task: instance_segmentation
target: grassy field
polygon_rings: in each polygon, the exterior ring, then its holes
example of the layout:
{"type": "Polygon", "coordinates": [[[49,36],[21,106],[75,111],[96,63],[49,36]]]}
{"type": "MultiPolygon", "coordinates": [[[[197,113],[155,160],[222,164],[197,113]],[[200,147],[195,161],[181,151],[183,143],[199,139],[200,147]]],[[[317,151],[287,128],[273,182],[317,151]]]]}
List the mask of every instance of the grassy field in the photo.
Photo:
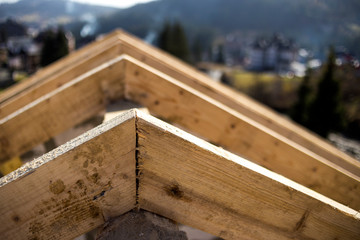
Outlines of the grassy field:
{"type": "MultiPolygon", "coordinates": [[[[26,79],[27,77],[28,79],[28,74],[25,72],[18,71],[13,74],[14,82],[15,83],[21,82],[22,81],[26,79]]],[[[9,87],[11,86],[6,87],[2,88],[0,86],[0,93],[1,93],[7,89],[9,87]]]]}
{"type": "Polygon", "coordinates": [[[297,77],[291,76],[281,76],[277,74],[273,73],[263,72],[251,72],[239,69],[235,69],[232,71],[228,72],[230,79],[231,77],[232,87],[247,94],[263,103],[281,111],[286,112],[292,105],[296,99],[296,92],[299,85],[302,79],[297,77]]]}
{"type": "Polygon", "coordinates": [[[233,82],[233,86],[237,89],[244,91],[246,91],[253,87],[257,84],[262,83],[260,84],[271,85],[276,82],[281,81],[285,91],[294,91],[297,87],[301,80],[301,78],[289,76],[279,76],[278,74],[270,73],[262,73],[252,72],[241,70],[235,70],[230,73],[233,82]]]}
{"type": "Polygon", "coordinates": [[[281,76],[278,74],[271,72],[257,72],[247,71],[240,66],[232,67],[216,64],[208,63],[204,63],[198,64],[197,68],[209,71],[210,70],[217,70],[223,72],[226,78],[221,80],[226,84],[235,89],[242,92],[259,101],[283,113],[287,113],[297,99],[297,89],[303,78],[292,76],[281,76]]]}
{"type": "Polygon", "coordinates": [[[254,85],[259,82],[266,83],[271,83],[277,77],[273,74],[269,73],[258,73],[248,72],[240,70],[236,70],[231,73],[233,81],[234,87],[238,89],[248,89],[254,85]]]}

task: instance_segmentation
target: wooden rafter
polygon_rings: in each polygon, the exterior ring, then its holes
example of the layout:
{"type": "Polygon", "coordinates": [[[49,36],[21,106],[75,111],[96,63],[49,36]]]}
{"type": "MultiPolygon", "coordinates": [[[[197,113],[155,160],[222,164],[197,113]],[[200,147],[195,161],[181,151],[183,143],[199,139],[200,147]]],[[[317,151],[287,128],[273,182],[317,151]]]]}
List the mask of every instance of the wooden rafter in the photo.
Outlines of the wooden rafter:
{"type": "Polygon", "coordinates": [[[134,112],[128,112],[120,117],[104,124],[65,144],[43,156],[28,163],[21,168],[0,179],[0,233],[1,239],[72,239],[101,225],[110,218],[118,216],[129,211],[135,207],[136,203],[135,158],[136,144],[135,123],[134,112]]]}
{"type": "Polygon", "coordinates": [[[7,139],[18,144],[5,148],[1,148],[2,155],[13,150],[12,154],[32,147],[70,127],[103,110],[105,99],[108,95],[113,99],[125,96],[126,99],[139,103],[148,108],[154,114],[186,129],[206,139],[261,165],[331,198],[355,209],[360,209],[360,182],[359,177],[289,140],[234,110],[169,76],[131,57],[124,55],[101,66],[54,91],[33,104],[22,109],[0,123],[0,139],[7,139]],[[36,129],[40,126],[46,126],[47,132],[36,129]],[[82,91],[90,96],[81,95],[82,91]],[[62,111],[63,119],[58,111],[62,111]],[[87,90],[92,89],[93,93],[87,90]]]}
{"type": "Polygon", "coordinates": [[[126,98],[146,106],[151,113],[204,138],[209,141],[223,147],[301,184],[355,209],[360,209],[360,177],[349,172],[278,134],[228,107],[168,76],[130,57],[126,57],[128,60],[126,64],[125,93],[126,98]]]}
{"type": "MultiPolygon", "coordinates": [[[[122,31],[117,30],[107,35],[102,39],[86,46],[76,51],[46,67],[38,71],[33,75],[24,81],[20,83],[13,86],[0,94],[0,102],[2,106],[7,104],[8,102],[12,102],[14,98],[17,98],[22,95],[28,94],[34,89],[42,88],[41,84],[48,81],[53,81],[54,76],[57,76],[65,73],[69,71],[74,71],[74,67],[81,67],[83,62],[91,63],[91,58],[98,55],[96,54],[104,55],[108,47],[114,44],[118,45],[118,35],[122,33],[122,31]]],[[[50,88],[45,89],[49,92],[60,86],[56,84],[50,88]]],[[[32,95],[36,95],[35,99],[42,96],[40,91],[40,93],[32,93],[32,95]]],[[[72,80],[72,78],[68,78],[65,80],[61,80],[66,82],[72,80]]],[[[101,59],[101,57],[98,57],[100,61],[109,60],[111,59],[101,59]]],[[[80,75],[84,73],[84,71],[80,71],[80,75]]],[[[9,114],[7,110],[5,116],[9,114]]],[[[100,62],[99,65],[103,63],[105,62],[100,62]]],[[[24,106],[23,104],[18,107],[24,106]]],[[[82,66],[86,67],[86,64],[82,66]]]]}
{"type": "Polygon", "coordinates": [[[303,147],[328,160],[354,174],[360,177],[360,163],[354,159],[343,153],[328,143],[299,126],[280,116],[271,110],[242,94],[234,91],[220,84],[210,81],[209,78],[180,61],[161,51],[122,31],[118,30],[110,34],[100,41],[96,42],[69,56],[34,75],[29,80],[14,87],[4,93],[0,94],[0,118],[5,117],[14,111],[26,105],[31,101],[40,97],[44,94],[53,90],[82,73],[103,62],[107,61],[115,55],[125,53],[182,82],[233,109],[303,147]]]}
{"type": "Polygon", "coordinates": [[[144,209],[164,216],[184,224],[197,228],[226,239],[346,239],[359,238],[360,228],[360,213],[344,206],[313,191],[253,163],[210,144],[148,115],[139,112],[137,116],[138,152],[138,165],[140,169],[139,184],[139,206],[144,209]],[[347,229],[344,233],[343,228],[347,229]]]}
{"type": "Polygon", "coordinates": [[[118,30],[108,35],[100,41],[94,43],[69,56],[45,69],[40,71],[28,80],[14,87],[0,95],[0,103],[2,103],[0,114],[0,118],[4,117],[35,99],[52,90],[68,81],[94,66],[108,60],[115,55],[123,53],[127,54],[183,82],[241,113],[315,153],[351,172],[360,176],[360,163],[354,159],[343,153],[328,143],[317,137],[299,126],[280,116],[271,110],[244,95],[219,84],[209,81],[209,78],[195,70],[187,65],[165,53],[148,45],[136,38],[122,31],[118,30]]]}
{"type": "Polygon", "coordinates": [[[0,120],[0,162],[10,158],[24,153],[39,144],[92,117],[105,110],[106,102],[112,99],[118,99],[122,97],[123,93],[124,63],[121,56],[120,56],[95,68],[75,79],[48,93],[15,112],[0,120]]]}
{"type": "Polygon", "coordinates": [[[281,116],[269,108],[255,101],[247,96],[224,85],[213,81],[207,76],[181,61],[162,51],[147,44],[135,37],[124,32],[118,37],[121,39],[122,53],[126,54],[171,77],[214,99],[277,133],[290,140],[322,157],[351,172],[360,177],[360,162],[337,149],[332,145],[310,132],[306,129],[288,119],[281,116]]]}
{"type": "Polygon", "coordinates": [[[132,110],[103,124],[40,158],[33,161],[0,180],[0,234],[5,239],[20,239],[29,238],[46,239],[53,238],[70,239],[100,225],[109,218],[118,216],[136,207],[160,214],[175,221],[195,227],[224,238],[237,239],[357,239],[360,233],[360,213],[323,196],[268,170],[197,138],[183,131],[136,110],[132,110]]]}

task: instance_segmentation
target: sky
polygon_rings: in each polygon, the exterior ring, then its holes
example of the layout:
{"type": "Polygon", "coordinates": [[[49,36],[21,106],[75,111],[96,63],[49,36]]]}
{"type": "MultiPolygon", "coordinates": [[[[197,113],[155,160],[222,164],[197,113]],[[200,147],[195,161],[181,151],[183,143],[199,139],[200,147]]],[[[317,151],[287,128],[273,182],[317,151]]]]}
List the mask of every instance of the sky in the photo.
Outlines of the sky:
{"type": "MultiPolygon", "coordinates": [[[[154,0],[70,0],[73,1],[80,2],[106,6],[116,7],[120,8],[124,8],[132,6],[138,3],[143,3],[152,1],[154,0]]],[[[9,2],[15,2],[19,0],[0,0],[0,3],[9,2]]]]}
{"type": "Polygon", "coordinates": [[[153,0],[71,0],[73,1],[85,3],[89,3],[99,5],[116,7],[123,8],[129,7],[139,3],[143,3],[148,2],[153,0]]]}

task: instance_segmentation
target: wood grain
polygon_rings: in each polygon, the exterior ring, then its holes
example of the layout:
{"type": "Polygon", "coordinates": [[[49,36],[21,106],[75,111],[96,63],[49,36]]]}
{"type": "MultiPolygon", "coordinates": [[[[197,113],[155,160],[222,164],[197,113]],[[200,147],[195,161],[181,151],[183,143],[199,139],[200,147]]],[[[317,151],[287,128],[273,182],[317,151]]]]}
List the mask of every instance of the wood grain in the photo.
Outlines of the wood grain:
{"type": "Polygon", "coordinates": [[[19,155],[31,149],[31,148],[84,121],[104,110],[107,102],[114,99],[120,99],[123,95],[124,64],[121,57],[118,57],[113,60],[103,64],[57,89],[47,94],[10,115],[0,120],[0,161],[6,161],[6,160],[19,155]]]}
{"type": "Polygon", "coordinates": [[[93,64],[107,60],[106,56],[108,57],[119,52],[127,54],[180,81],[246,116],[296,143],[301,146],[330,161],[340,167],[357,176],[360,176],[360,163],[348,155],[343,153],[327,142],[305,129],[289,120],[282,117],[270,109],[244,95],[225,86],[212,81],[209,77],[168,54],[145,43],[139,39],[120,30],[117,30],[108,35],[103,39],[86,47],[53,65],[41,71],[27,81],[0,95],[0,102],[4,100],[1,96],[11,95],[14,97],[0,106],[0,118],[4,117],[42,95],[54,89],[65,82],[69,81],[82,71],[87,71],[93,64]],[[112,51],[111,48],[107,48],[112,44],[120,49],[112,51]],[[104,54],[94,55],[93,59],[89,60],[93,53],[100,53],[104,50],[104,54]],[[55,83],[51,83],[53,79],[55,83]]]}
{"type": "Polygon", "coordinates": [[[58,88],[91,70],[117,57],[119,52],[119,46],[117,41],[104,47],[103,47],[95,53],[89,52],[89,56],[91,53],[92,55],[83,60],[79,60],[79,61],[63,69],[59,72],[47,77],[41,81],[37,81],[34,85],[27,89],[23,89],[21,92],[9,99],[5,102],[1,104],[0,111],[0,119],[3,118],[21,108],[41,97],[57,89],[58,88]]]}
{"type": "Polygon", "coordinates": [[[128,57],[126,65],[127,72],[125,92],[126,98],[141,104],[149,109],[150,113],[155,115],[185,129],[189,132],[200,136],[206,140],[219,145],[233,152],[320,193],[355,209],[360,209],[360,182],[359,178],[325,159],[298,145],[278,134],[201,93],[134,59],[128,57]]]}
{"type": "Polygon", "coordinates": [[[135,156],[136,140],[134,111],[131,111],[102,125],[65,144],[43,156],[28,163],[21,168],[0,180],[0,233],[1,239],[72,239],[101,225],[110,218],[118,216],[134,208],[136,203],[135,156]]]}
{"type": "Polygon", "coordinates": [[[227,239],[359,239],[360,233],[360,213],[338,203],[257,165],[216,147],[156,119],[138,112],[137,116],[138,148],[138,164],[140,169],[139,192],[139,204],[141,208],[161,215],[179,222],[227,239]]]}
{"type": "Polygon", "coordinates": [[[253,120],[272,130],[320,156],[328,160],[354,174],[360,177],[360,162],[339,150],[322,138],[288,119],[281,116],[277,113],[264,105],[259,103],[240,92],[234,90],[222,84],[215,82],[206,75],[198,71],[187,64],[160,50],[125,32],[121,32],[118,39],[121,39],[122,51],[132,57],[187,85],[235,110],[253,120]]]}
{"type": "Polygon", "coordinates": [[[89,57],[93,51],[102,52],[103,48],[115,41],[117,41],[117,37],[121,31],[120,30],[116,30],[106,36],[100,41],[96,41],[70,54],[46,67],[37,71],[36,73],[27,79],[11,87],[5,91],[0,94],[0,103],[5,102],[14,97],[44,81],[48,78],[54,75],[67,70],[67,69],[80,61],[89,57]]]}
{"type": "Polygon", "coordinates": [[[156,213],[179,222],[227,239],[360,239],[360,213],[251,162],[232,154],[139,111],[131,110],[107,122],[26,165],[0,180],[0,233],[3,239],[71,239],[95,228],[111,218],[121,215],[136,207],[156,213]]]}

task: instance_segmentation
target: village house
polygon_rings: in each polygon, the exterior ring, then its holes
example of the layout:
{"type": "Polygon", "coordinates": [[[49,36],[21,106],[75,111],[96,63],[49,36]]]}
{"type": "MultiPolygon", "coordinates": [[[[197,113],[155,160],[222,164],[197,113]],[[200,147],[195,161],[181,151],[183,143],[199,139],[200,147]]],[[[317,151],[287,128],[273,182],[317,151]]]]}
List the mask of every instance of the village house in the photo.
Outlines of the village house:
{"type": "Polygon", "coordinates": [[[276,34],[271,38],[259,38],[253,42],[250,46],[248,50],[248,62],[247,69],[255,71],[274,71],[280,73],[285,73],[291,70],[291,64],[295,61],[297,53],[297,48],[293,41],[288,39],[281,35],[276,34]]]}

